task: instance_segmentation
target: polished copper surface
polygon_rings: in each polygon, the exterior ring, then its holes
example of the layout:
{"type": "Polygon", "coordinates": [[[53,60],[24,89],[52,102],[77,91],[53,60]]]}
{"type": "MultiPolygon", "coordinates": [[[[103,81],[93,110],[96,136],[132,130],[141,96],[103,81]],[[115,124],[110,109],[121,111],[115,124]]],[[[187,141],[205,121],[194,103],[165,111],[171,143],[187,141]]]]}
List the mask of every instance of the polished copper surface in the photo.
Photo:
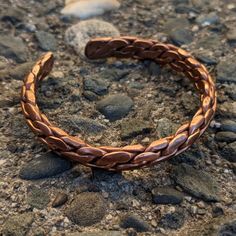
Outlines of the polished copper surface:
{"type": "Polygon", "coordinates": [[[78,137],[71,136],[61,129],[54,126],[40,110],[36,102],[36,90],[38,83],[46,77],[52,69],[54,60],[51,52],[46,53],[36,63],[29,74],[24,80],[24,85],[22,86],[21,101],[22,111],[30,128],[39,138],[44,143],[55,152],[75,162],[91,167],[97,167],[115,171],[133,169],[156,164],[169,158],[175,156],[189,148],[205,131],[214,115],[216,108],[216,95],[215,86],[211,76],[205,67],[184,50],[173,45],[169,44],[165,44],[152,40],[146,40],[128,36],[117,38],[99,38],[89,41],[84,52],[89,59],[95,59],[111,57],[141,59],[147,59],[152,60],[159,64],[168,65],[176,71],[182,73],[190,79],[194,84],[200,95],[200,107],[190,121],[184,124],[172,135],[162,139],[152,142],[147,146],[143,146],[139,144],[120,147],[102,146],[94,147],[86,143],[78,137]]]}

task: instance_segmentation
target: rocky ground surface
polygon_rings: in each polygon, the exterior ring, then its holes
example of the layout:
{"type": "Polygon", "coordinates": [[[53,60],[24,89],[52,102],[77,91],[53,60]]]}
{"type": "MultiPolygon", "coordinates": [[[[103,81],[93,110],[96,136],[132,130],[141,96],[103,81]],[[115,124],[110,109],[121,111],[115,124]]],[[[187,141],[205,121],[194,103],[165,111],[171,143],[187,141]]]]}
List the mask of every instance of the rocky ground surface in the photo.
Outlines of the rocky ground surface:
{"type": "Polygon", "coordinates": [[[53,235],[80,236],[157,235],[236,235],[236,122],[236,84],[236,2],[232,0],[167,0],[123,0],[119,8],[86,21],[60,14],[65,2],[61,0],[50,1],[42,0],[5,0],[0,3],[0,182],[0,234],[17,236],[30,235],[36,236],[53,235]],[[56,60],[53,71],[38,90],[38,102],[41,109],[49,116],[51,121],[72,134],[77,135],[95,145],[109,144],[117,146],[132,143],[146,144],[157,138],[171,134],[181,123],[191,118],[198,106],[198,96],[187,79],[149,61],[140,62],[129,60],[108,60],[90,61],[85,58],[83,50],[89,37],[126,35],[127,34],[172,43],[190,51],[202,62],[206,65],[214,77],[218,91],[218,109],[209,129],[192,148],[172,160],[150,168],[118,173],[113,173],[72,164],[47,151],[46,147],[39,143],[26,125],[19,103],[19,96],[22,80],[38,56],[49,50],[54,52],[56,60]]]}

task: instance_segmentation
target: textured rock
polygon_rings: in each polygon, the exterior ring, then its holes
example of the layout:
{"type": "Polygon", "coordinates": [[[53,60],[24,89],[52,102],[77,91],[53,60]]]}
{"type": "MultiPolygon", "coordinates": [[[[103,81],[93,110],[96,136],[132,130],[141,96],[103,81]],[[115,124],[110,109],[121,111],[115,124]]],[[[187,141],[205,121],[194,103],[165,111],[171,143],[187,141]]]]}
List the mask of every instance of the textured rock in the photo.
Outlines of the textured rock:
{"type": "Polygon", "coordinates": [[[144,232],[151,231],[151,227],[144,221],[137,216],[135,215],[126,215],[121,218],[120,226],[123,228],[133,228],[138,232],[144,232]]]}
{"type": "Polygon", "coordinates": [[[144,121],[139,119],[133,119],[128,121],[122,122],[121,127],[121,138],[124,139],[134,137],[141,134],[146,134],[150,132],[152,128],[152,127],[149,122],[144,121]]]}
{"type": "Polygon", "coordinates": [[[236,60],[236,56],[235,56],[231,58],[226,58],[219,63],[216,68],[217,70],[217,81],[222,82],[236,82],[236,72],[235,68],[236,60]]]}
{"type": "Polygon", "coordinates": [[[66,202],[67,202],[68,198],[68,195],[64,193],[58,193],[52,203],[52,207],[58,207],[62,205],[66,202]]]}
{"type": "Polygon", "coordinates": [[[217,201],[219,200],[219,196],[218,189],[216,184],[210,175],[203,171],[194,169],[194,168],[188,165],[184,164],[177,166],[174,169],[173,174],[172,176],[176,183],[182,187],[186,192],[198,198],[202,199],[206,201],[217,201]]]}
{"type": "Polygon", "coordinates": [[[172,187],[166,186],[162,187],[157,187],[153,189],[152,190],[152,194],[153,202],[157,204],[180,204],[183,200],[183,194],[180,192],[176,190],[172,187]]]}
{"type": "Polygon", "coordinates": [[[118,1],[116,0],[79,0],[75,1],[71,0],[73,1],[67,1],[67,3],[65,7],[61,10],[61,13],[65,15],[71,15],[77,17],[81,19],[85,19],[89,18],[93,16],[102,15],[104,12],[112,10],[119,8],[120,5],[118,1]]]}
{"type": "Polygon", "coordinates": [[[50,200],[49,197],[48,193],[44,189],[34,186],[30,186],[28,190],[27,199],[27,201],[30,206],[34,208],[40,209],[44,209],[48,204],[50,200]]]}
{"type": "Polygon", "coordinates": [[[159,222],[159,225],[164,228],[167,229],[177,229],[182,227],[184,223],[185,219],[184,213],[180,212],[175,212],[171,213],[168,213],[163,216],[162,217],[159,222]]]}
{"type": "Polygon", "coordinates": [[[120,119],[126,116],[130,111],[133,105],[133,102],[131,98],[124,94],[117,94],[113,95],[110,95],[98,102],[96,108],[107,118],[111,121],[119,120],[120,119]]]}
{"type": "Polygon", "coordinates": [[[170,34],[170,38],[173,43],[174,44],[178,46],[180,46],[184,44],[190,44],[193,40],[193,36],[191,32],[191,31],[184,29],[175,29],[177,30],[172,30],[170,34]]]}
{"type": "Polygon", "coordinates": [[[77,196],[69,207],[66,212],[66,214],[71,221],[81,226],[88,226],[92,225],[101,221],[104,216],[106,212],[106,205],[103,198],[99,193],[85,192],[78,195],[77,196]]]}
{"type": "Polygon", "coordinates": [[[18,37],[15,37],[7,35],[0,35],[0,55],[2,55],[6,57],[14,60],[19,63],[24,62],[27,60],[28,54],[28,50],[24,43],[22,39],[18,37]]]}
{"type": "Polygon", "coordinates": [[[37,31],[35,35],[37,40],[38,40],[39,46],[39,47],[45,51],[55,51],[57,47],[57,42],[53,34],[43,31],[37,31]]]}
{"type": "Polygon", "coordinates": [[[177,130],[178,126],[167,118],[162,118],[157,121],[157,126],[156,128],[158,135],[159,138],[163,138],[173,134],[176,130],[177,130]]]}
{"type": "Polygon", "coordinates": [[[76,132],[80,132],[92,134],[97,134],[106,129],[106,126],[97,121],[96,120],[85,117],[75,115],[69,116],[65,116],[67,117],[63,118],[63,124],[64,124],[75,131],[76,132]]]}
{"type": "Polygon", "coordinates": [[[232,142],[234,143],[231,143],[227,145],[224,146],[223,149],[220,149],[220,153],[222,157],[229,161],[234,162],[236,162],[236,142],[232,142]]]}
{"type": "Polygon", "coordinates": [[[34,215],[31,213],[24,213],[22,214],[21,214],[9,217],[4,224],[1,232],[4,234],[2,235],[11,236],[25,236],[29,230],[31,225],[32,224],[34,219],[34,215]]]}
{"type": "Polygon", "coordinates": [[[101,20],[97,20],[93,19],[94,20],[88,20],[79,22],[78,24],[74,25],[67,29],[65,35],[65,39],[67,44],[73,47],[80,57],[85,58],[84,52],[86,44],[90,39],[98,37],[112,37],[119,36],[120,34],[118,30],[111,24],[107,22],[101,20]]]}
{"type": "Polygon", "coordinates": [[[43,154],[39,157],[30,161],[30,162],[26,163],[26,165],[22,167],[19,173],[19,176],[23,179],[29,179],[27,180],[46,178],[54,176],[63,172],[71,168],[71,162],[65,159],[60,157],[52,152],[48,152],[48,153],[43,154]]]}
{"type": "Polygon", "coordinates": [[[218,132],[215,137],[215,139],[219,142],[225,142],[230,143],[236,141],[236,133],[235,133],[228,131],[220,131],[222,132],[218,132]]]}
{"type": "Polygon", "coordinates": [[[108,92],[108,88],[109,84],[108,82],[101,79],[91,79],[87,78],[89,79],[84,79],[84,90],[93,92],[94,93],[98,95],[104,95],[108,92]]]}

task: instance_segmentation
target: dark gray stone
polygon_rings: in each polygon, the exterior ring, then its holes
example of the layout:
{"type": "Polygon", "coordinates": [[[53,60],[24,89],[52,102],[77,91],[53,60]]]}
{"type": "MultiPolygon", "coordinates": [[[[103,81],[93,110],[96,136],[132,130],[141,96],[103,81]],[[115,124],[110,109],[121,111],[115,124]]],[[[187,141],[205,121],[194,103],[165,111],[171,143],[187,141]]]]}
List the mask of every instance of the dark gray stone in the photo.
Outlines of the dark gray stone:
{"type": "Polygon", "coordinates": [[[22,167],[19,173],[20,178],[29,180],[45,178],[51,177],[61,173],[71,168],[71,162],[65,159],[60,157],[52,152],[49,152],[42,155],[38,158],[32,160],[22,167]]]}
{"type": "Polygon", "coordinates": [[[2,234],[8,236],[25,236],[30,229],[31,224],[33,223],[34,217],[33,213],[22,213],[24,214],[20,214],[13,216],[9,217],[4,224],[1,231],[2,234]]]}
{"type": "Polygon", "coordinates": [[[0,35],[0,55],[1,55],[14,60],[19,63],[24,62],[27,60],[28,54],[28,50],[23,41],[21,38],[8,35],[0,35]]]}
{"type": "Polygon", "coordinates": [[[96,107],[105,117],[111,121],[115,121],[120,119],[127,115],[130,111],[133,106],[133,102],[131,98],[124,94],[117,94],[113,95],[110,95],[98,102],[96,107]]]}
{"type": "Polygon", "coordinates": [[[218,236],[235,236],[236,234],[236,220],[235,219],[234,221],[227,223],[220,227],[222,228],[219,229],[218,236]]]}
{"type": "Polygon", "coordinates": [[[201,51],[197,52],[196,57],[199,61],[205,64],[210,66],[212,65],[216,65],[218,61],[217,62],[216,58],[209,54],[211,53],[206,50],[203,51],[201,51]]]}
{"type": "Polygon", "coordinates": [[[159,225],[164,228],[167,229],[176,229],[174,230],[181,228],[183,226],[185,219],[184,213],[180,212],[174,212],[172,213],[168,213],[163,216],[162,217],[159,222],[159,225]]]}
{"type": "Polygon", "coordinates": [[[189,165],[185,164],[181,164],[181,165],[175,167],[173,172],[172,177],[178,185],[179,185],[188,193],[198,198],[202,199],[206,201],[218,201],[219,199],[219,192],[217,186],[217,185],[214,180],[210,175],[203,171],[194,169],[194,168],[189,165]]]}
{"type": "Polygon", "coordinates": [[[108,82],[101,79],[94,79],[86,78],[88,79],[84,79],[84,90],[90,91],[98,95],[103,95],[107,94],[108,90],[109,83],[108,82]]]}
{"type": "Polygon", "coordinates": [[[50,200],[48,193],[45,189],[34,186],[30,186],[28,189],[27,200],[27,202],[32,208],[43,209],[47,206],[50,200]]]}
{"type": "Polygon", "coordinates": [[[222,157],[231,162],[236,162],[236,142],[232,142],[234,143],[231,143],[227,145],[224,146],[222,150],[220,148],[220,153],[222,157]]]}
{"type": "Polygon", "coordinates": [[[101,221],[106,213],[107,206],[106,205],[102,196],[98,193],[89,192],[85,192],[76,196],[76,197],[72,203],[66,211],[66,214],[71,221],[80,226],[88,226],[92,225],[101,221]]]}
{"type": "Polygon", "coordinates": [[[122,122],[121,127],[121,138],[124,139],[134,137],[141,134],[145,134],[149,133],[152,129],[152,127],[149,122],[138,119],[133,119],[131,120],[122,122]]]}
{"type": "Polygon", "coordinates": [[[220,61],[216,68],[217,70],[217,81],[222,82],[236,82],[236,72],[235,68],[236,60],[236,56],[233,56],[235,57],[225,59],[224,61],[220,61]]]}
{"type": "Polygon", "coordinates": [[[52,203],[52,207],[58,207],[62,205],[67,202],[68,198],[68,195],[66,193],[60,192],[62,193],[58,193],[52,203]]]}
{"type": "Polygon", "coordinates": [[[37,41],[38,39],[39,47],[42,49],[46,51],[55,51],[57,48],[57,42],[53,34],[43,31],[37,31],[35,34],[37,41]]]}
{"type": "Polygon", "coordinates": [[[84,91],[83,93],[84,97],[90,101],[97,101],[99,99],[98,95],[97,95],[94,93],[90,91],[84,91]]]}
{"type": "Polygon", "coordinates": [[[139,216],[133,215],[126,215],[121,218],[120,226],[125,229],[130,228],[132,228],[136,230],[138,232],[146,232],[151,231],[151,227],[148,225],[149,224],[138,217],[139,216]]]}
{"type": "Polygon", "coordinates": [[[220,129],[223,131],[227,131],[236,132],[236,122],[232,120],[226,120],[222,121],[220,129]]]}
{"type": "Polygon", "coordinates": [[[236,42],[236,29],[234,28],[233,28],[229,30],[226,35],[227,40],[230,45],[235,46],[236,42]]]}
{"type": "Polygon", "coordinates": [[[74,132],[80,132],[92,134],[97,134],[101,132],[106,129],[106,126],[97,121],[96,120],[80,116],[75,115],[69,116],[65,116],[67,117],[63,118],[63,124],[68,127],[72,129],[73,129],[74,132]]]}
{"type": "Polygon", "coordinates": [[[0,17],[2,21],[4,21],[11,22],[13,25],[17,24],[23,20],[25,13],[24,15],[24,11],[19,8],[10,7],[7,11],[2,11],[0,17]]]}
{"type": "Polygon", "coordinates": [[[153,189],[152,190],[152,198],[154,203],[157,204],[180,204],[183,200],[183,194],[172,187],[166,186],[162,187],[157,187],[153,189]]]}
{"type": "Polygon", "coordinates": [[[172,30],[170,33],[170,38],[173,43],[178,46],[180,46],[184,44],[190,44],[193,40],[193,36],[191,32],[192,31],[190,31],[186,29],[175,29],[177,30],[172,30]]]}
{"type": "Polygon", "coordinates": [[[218,132],[215,136],[215,139],[219,142],[225,142],[230,143],[236,141],[236,133],[235,133],[228,131],[220,131],[222,132],[218,132]]]}
{"type": "Polygon", "coordinates": [[[118,231],[101,231],[97,232],[87,232],[79,233],[81,232],[71,233],[67,234],[66,236],[123,236],[122,232],[118,231]]]}

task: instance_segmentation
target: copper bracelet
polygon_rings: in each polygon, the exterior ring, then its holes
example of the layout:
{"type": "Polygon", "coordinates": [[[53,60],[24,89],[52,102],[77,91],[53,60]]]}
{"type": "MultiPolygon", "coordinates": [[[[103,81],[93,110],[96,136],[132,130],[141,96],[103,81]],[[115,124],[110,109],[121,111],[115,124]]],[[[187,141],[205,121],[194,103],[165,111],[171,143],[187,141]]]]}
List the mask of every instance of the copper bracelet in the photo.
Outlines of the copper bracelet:
{"type": "Polygon", "coordinates": [[[216,108],[216,93],[214,83],[206,67],[193,58],[189,53],[182,49],[170,44],[165,44],[152,40],[146,40],[127,36],[118,38],[100,38],[94,39],[88,42],[85,49],[85,55],[90,59],[95,59],[111,57],[140,59],[148,59],[163,65],[167,64],[177,72],[181,72],[191,80],[200,94],[200,107],[190,121],[182,125],[173,135],[154,141],[146,147],[140,144],[132,145],[121,147],[104,146],[94,147],[86,143],[78,137],[71,136],[60,128],[56,127],[49,121],[45,115],[41,113],[37,105],[35,95],[38,82],[45,78],[52,69],[54,60],[51,52],[45,53],[36,63],[29,74],[24,80],[21,95],[21,107],[27,123],[40,140],[56,153],[77,162],[90,167],[97,167],[116,171],[134,169],[155,164],[177,155],[191,146],[205,131],[214,115],[216,108]]]}

